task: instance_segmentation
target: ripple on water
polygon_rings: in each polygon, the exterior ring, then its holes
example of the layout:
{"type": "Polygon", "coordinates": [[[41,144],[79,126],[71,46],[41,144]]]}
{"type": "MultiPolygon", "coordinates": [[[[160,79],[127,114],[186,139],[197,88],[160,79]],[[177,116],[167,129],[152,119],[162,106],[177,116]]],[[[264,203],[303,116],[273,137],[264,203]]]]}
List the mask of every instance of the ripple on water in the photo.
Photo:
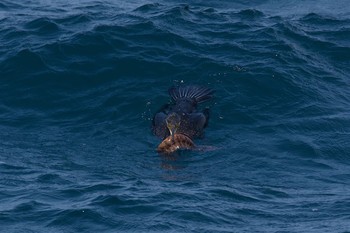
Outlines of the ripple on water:
{"type": "Polygon", "coordinates": [[[46,17],[42,17],[44,18],[39,18],[31,21],[25,24],[24,28],[31,30],[31,33],[37,33],[41,35],[45,35],[51,33],[58,33],[60,28],[58,24],[46,17]]]}
{"type": "Polygon", "coordinates": [[[279,232],[283,231],[308,232],[346,231],[348,226],[349,160],[349,121],[348,106],[350,95],[348,80],[349,40],[349,18],[347,14],[324,14],[317,11],[325,2],[305,14],[307,3],[279,4],[290,6],[288,16],[281,8],[274,12],[277,3],[231,2],[210,3],[197,1],[180,4],[167,1],[134,3],[105,1],[39,2],[12,3],[4,0],[0,4],[0,133],[0,192],[1,226],[9,232],[111,232],[115,231],[232,232],[279,232]],[[154,111],[170,101],[167,90],[170,86],[193,83],[208,86],[216,90],[215,100],[202,105],[211,107],[211,118],[204,138],[195,141],[204,150],[182,152],[172,157],[161,157],[154,151],[161,140],[152,135],[150,127],[154,111]]]}

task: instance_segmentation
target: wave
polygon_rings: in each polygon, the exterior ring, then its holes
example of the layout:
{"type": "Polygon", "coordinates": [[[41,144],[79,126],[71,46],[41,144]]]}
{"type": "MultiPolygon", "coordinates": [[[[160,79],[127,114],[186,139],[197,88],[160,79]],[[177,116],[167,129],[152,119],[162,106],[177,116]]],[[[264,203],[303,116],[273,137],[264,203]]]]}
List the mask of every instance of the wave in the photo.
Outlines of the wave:
{"type": "Polygon", "coordinates": [[[0,10],[5,11],[0,18],[0,115],[1,121],[0,162],[2,210],[0,218],[9,231],[25,230],[38,232],[48,230],[65,231],[69,229],[76,231],[173,231],[228,232],[234,229],[249,232],[259,230],[272,231],[310,229],[324,230],[318,223],[338,219],[339,225],[347,225],[346,209],[339,204],[348,202],[344,195],[349,178],[348,133],[349,122],[348,105],[350,98],[348,79],[349,41],[349,18],[347,14],[328,14],[323,11],[307,11],[308,3],[298,10],[299,2],[287,12],[274,10],[278,5],[291,6],[288,2],[273,4],[269,1],[207,3],[200,0],[185,4],[161,1],[157,3],[100,1],[72,2],[60,1],[53,3],[29,1],[22,3],[11,3],[5,0],[0,3],[0,10]],[[198,107],[210,107],[211,113],[205,137],[194,142],[204,151],[185,151],[172,158],[159,157],[154,150],[161,140],[153,136],[150,128],[153,115],[162,105],[170,102],[167,91],[170,86],[190,83],[207,86],[216,90],[215,99],[198,107]],[[285,225],[286,219],[299,225],[285,225]]]}

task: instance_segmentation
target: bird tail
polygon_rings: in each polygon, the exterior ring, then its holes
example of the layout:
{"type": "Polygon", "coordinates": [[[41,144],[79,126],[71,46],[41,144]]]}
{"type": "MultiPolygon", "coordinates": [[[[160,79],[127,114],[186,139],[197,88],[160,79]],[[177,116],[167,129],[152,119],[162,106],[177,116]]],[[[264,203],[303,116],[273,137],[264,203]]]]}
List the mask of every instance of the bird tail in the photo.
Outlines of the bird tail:
{"type": "Polygon", "coordinates": [[[173,100],[176,101],[180,99],[188,98],[193,99],[197,102],[195,103],[200,103],[208,100],[211,99],[215,91],[211,89],[206,87],[196,86],[180,86],[178,87],[172,87],[169,89],[169,93],[173,100]]]}

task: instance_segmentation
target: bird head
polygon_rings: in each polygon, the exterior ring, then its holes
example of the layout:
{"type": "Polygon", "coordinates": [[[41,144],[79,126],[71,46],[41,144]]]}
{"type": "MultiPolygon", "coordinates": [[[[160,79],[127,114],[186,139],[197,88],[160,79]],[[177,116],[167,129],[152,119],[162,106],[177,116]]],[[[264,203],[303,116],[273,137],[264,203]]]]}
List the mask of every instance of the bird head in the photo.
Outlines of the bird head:
{"type": "Polygon", "coordinates": [[[170,134],[174,139],[174,135],[178,129],[180,125],[181,121],[181,117],[176,113],[172,113],[168,115],[166,119],[167,128],[169,129],[170,133],[170,134]]]}

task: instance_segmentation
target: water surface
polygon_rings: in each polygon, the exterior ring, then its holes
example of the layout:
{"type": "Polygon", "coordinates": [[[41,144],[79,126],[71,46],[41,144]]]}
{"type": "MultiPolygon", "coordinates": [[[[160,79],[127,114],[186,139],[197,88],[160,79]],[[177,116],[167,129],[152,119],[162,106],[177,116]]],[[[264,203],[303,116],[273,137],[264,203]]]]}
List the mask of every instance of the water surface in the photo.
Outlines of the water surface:
{"type": "Polygon", "coordinates": [[[350,8],[347,1],[250,1],[210,3],[195,0],[182,3],[175,1],[132,1],[127,3],[119,1],[20,1],[15,3],[5,0],[0,3],[0,225],[0,232],[286,232],[350,232],[350,201],[349,112],[350,8]],[[211,118],[204,138],[196,141],[198,145],[215,147],[215,150],[181,152],[175,160],[159,156],[154,150],[161,140],[152,135],[150,128],[153,114],[169,100],[167,88],[181,84],[197,84],[216,89],[215,99],[200,107],[211,107],[211,118]]]}

